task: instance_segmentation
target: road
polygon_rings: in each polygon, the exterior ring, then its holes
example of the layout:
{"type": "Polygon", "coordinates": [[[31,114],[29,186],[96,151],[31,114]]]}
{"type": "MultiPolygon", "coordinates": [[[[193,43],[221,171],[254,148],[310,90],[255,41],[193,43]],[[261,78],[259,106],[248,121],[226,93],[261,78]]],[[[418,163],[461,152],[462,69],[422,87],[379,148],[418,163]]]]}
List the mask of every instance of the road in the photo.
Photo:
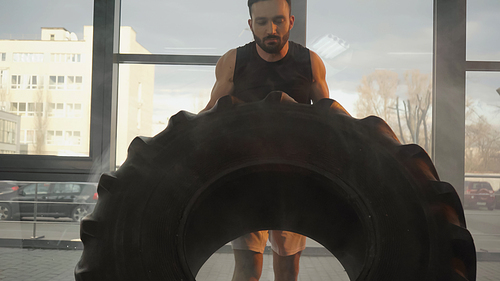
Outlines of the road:
{"type": "Polygon", "coordinates": [[[44,236],[43,239],[60,241],[61,240],[79,240],[80,234],[80,225],[78,222],[74,222],[69,219],[65,219],[61,218],[57,219],[47,218],[38,218],[36,223],[28,218],[24,218],[20,221],[0,221],[0,238],[17,239],[32,239],[35,229],[35,237],[44,236]]]}
{"type": "Polygon", "coordinates": [[[477,252],[500,252],[500,210],[495,210],[491,211],[484,209],[480,209],[478,210],[465,210],[465,212],[467,227],[472,234],[475,241],[476,249],[477,252]]]}

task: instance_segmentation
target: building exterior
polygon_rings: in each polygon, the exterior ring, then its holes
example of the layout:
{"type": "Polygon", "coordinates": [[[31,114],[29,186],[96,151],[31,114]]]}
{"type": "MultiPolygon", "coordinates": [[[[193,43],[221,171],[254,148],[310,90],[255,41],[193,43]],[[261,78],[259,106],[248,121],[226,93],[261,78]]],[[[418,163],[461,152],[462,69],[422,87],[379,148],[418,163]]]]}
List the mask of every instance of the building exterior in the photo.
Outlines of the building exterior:
{"type": "MultiPolygon", "coordinates": [[[[89,156],[92,52],[93,26],[84,26],[83,38],[79,39],[75,34],[63,28],[41,28],[41,40],[0,40],[0,109],[20,116],[19,144],[26,149],[17,149],[17,153],[68,156],[89,156]]],[[[152,128],[152,116],[154,81],[154,66],[130,65],[120,68],[119,101],[119,122],[120,128],[117,137],[119,141],[117,155],[119,163],[126,157],[126,147],[137,134],[150,135],[152,128]]],[[[122,49],[131,52],[150,53],[135,40],[135,31],[129,27],[122,27],[122,49]]]]}
{"type": "Polygon", "coordinates": [[[0,154],[18,154],[21,150],[19,138],[20,130],[20,119],[21,117],[15,114],[12,114],[0,109],[0,154]]]}

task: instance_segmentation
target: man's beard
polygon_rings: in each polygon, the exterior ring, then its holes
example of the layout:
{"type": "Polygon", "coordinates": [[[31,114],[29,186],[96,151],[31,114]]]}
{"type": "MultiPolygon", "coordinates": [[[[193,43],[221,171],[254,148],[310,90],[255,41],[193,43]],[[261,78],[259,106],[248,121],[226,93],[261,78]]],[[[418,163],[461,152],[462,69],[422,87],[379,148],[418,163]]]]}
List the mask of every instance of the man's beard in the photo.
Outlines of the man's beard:
{"type": "Polygon", "coordinates": [[[275,54],[280,52],[288,41],[290,33],[290,31],[287,32],[287,33],[282,36],[284,37],[275,36],[273,35],[267,36],[262,39],[258,37],[253,32],[254,39],[257,44],[258,45],[267,53],[271,54],[275,54]],[[277,39],[276,44],[270,45],[264,43],[267,39],[271,39],[269,38],[276,39],[277,39]]]}

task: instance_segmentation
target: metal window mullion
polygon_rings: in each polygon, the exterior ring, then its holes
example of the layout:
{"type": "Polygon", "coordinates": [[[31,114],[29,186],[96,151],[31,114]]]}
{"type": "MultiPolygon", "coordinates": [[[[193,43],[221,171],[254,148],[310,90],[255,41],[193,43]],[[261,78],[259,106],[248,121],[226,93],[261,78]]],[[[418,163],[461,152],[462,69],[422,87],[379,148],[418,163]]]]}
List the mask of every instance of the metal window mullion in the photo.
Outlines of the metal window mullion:
{"type": "Polygon", "coordinates": [[[156,54],[115,54],[114,59],[115,63],[124,64],[146,64],[169,65],[216,65],[217,61],[219,60],[220,56],[212,55],[178,55],[156,54]]]}
{"type": "Polygon", "coordinates": [[[121,0],[94,0],[94,22],[92,72],[91,125],[91,139],[90,154],[93,160],[93,173],[99,173],[110,171],[115,169],[116,157],[116,130],[117,108],[118,74],[118,64],[114,62],[113,58],[114,54],[119,52],[120,9],[121,0]]]}
{"type": "Polygon", "coordinates": [[[307,15],[307,0],[293,0],[291,9],[292,13],[295,17],[295,21],[294,26],[290,33],[290,40],[300,44],[306,47],[306,37],[307,15]]]}
{"type": "Polygon", "coordinates": [[[432,157],[441,180],[451,183],[457,190],[459,195],[463,200],[465,163],[465,116],[466,44],[466,0],[434,0],[434,23],[433,88],[433,121],[432,125],[433,139],[432,157]]]}
{"type": "Polygon", "coordinates": [[[467,61],[466,64],[466,71],[496,71],[500,72],[500,62],[488,61],[467,61]]]}

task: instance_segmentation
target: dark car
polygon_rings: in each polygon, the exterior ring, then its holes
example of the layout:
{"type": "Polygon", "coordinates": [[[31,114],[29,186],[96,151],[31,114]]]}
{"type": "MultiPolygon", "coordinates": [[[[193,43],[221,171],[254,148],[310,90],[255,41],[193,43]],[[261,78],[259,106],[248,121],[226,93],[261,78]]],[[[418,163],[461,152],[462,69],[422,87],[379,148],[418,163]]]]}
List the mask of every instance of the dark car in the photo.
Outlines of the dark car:
{"type": "Polygon", "coordinates": [[[496,203],[494,191],[489,182],[475,181],[465,181],[465,185],[464,208],[475,208],[483,206],[488,208],[489,210],[493,210],[495,207],[495,203],[496,203]]]}
{"type": "Polygon", "coordinates": [[[35,215],[35,205],[37,217],[52,217],[56,218],[63,217],[69,217],[75,221],[79,221],[86,215],[92,211],[97,201],[97,185],[92,183],[63,182],[65,183],[33,183],[21,186],[14,192],[8,192],[0,194],[0,220],[6,220],[15,218],[32,217],[35,215]]]}

